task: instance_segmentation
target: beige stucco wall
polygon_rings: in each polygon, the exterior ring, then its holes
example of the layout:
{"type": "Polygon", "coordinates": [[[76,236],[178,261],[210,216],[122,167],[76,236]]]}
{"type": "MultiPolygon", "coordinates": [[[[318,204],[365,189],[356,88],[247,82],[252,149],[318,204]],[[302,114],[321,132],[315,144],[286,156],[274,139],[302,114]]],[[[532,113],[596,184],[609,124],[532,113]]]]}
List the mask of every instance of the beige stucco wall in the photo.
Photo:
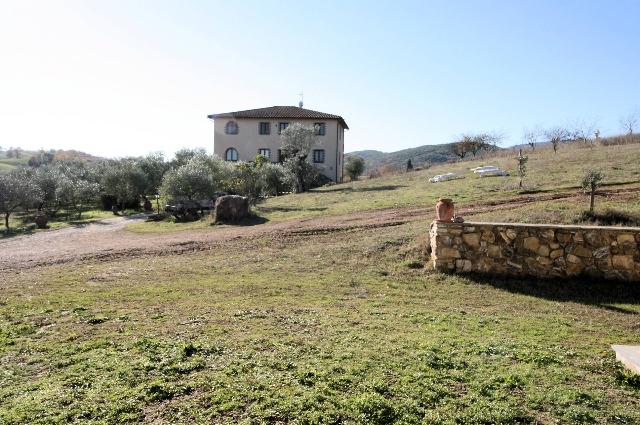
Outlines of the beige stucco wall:
{"type": "MultiPolygon", "coordinates": [[[[234,147],[238,152],[239,160],[248,161],[253,160],[258,153],[259,149],[266,148],[271,150],[271,158],[273,162],[277,161],[277,151],[282,147],[278,128],[278,122],[300,123],[306,126],[312,126],[318,122],[324,122],[326,126],[325,136],[316,136],[316,142],[312,149],[325,149],[325,162],[321,164],[314,164],[322,174],[335,181],[342,181],[344,157],[344,129],[338,120],[273,119],[235,119],[219,118],[214,120],[214,153],[224,159],[227,148],[234,147]],[[225,125],[232,120],[236,121],[238,125],[238,134],[234,135],[225,134],[225,125]],[[271,135],[259,135],[259,122],[269,122],[271,126],[271,135]]],[[[309,161],[313,161],[312,154],[309,161]]]]}

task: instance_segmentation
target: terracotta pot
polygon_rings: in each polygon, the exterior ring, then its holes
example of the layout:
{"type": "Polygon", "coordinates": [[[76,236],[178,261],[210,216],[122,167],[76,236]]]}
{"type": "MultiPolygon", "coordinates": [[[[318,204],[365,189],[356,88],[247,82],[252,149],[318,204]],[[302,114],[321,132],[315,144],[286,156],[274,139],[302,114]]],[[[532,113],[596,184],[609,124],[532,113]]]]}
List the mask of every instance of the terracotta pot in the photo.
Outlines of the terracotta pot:
{"type": "Polygon", "coordinates": [[[436,221],[443,221],[450,222],[454,215],[454,204],[452,199],[444,198],[440,198],[436,205],[436,221]]]}
{"type": "Polygon", "coordinates": [[[37,216],[36,214],[35,220],[36,226],[41,229],[46,228],[48,221],[48,217],[44,214],[38,214],[37,216]]]}

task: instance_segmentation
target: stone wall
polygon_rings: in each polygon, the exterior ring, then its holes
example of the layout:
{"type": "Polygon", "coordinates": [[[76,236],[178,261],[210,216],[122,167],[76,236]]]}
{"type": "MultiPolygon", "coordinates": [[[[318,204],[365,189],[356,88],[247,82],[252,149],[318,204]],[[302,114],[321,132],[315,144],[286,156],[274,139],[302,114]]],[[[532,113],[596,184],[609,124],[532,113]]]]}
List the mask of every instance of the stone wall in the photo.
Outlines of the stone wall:
{"type": "Polygon", "coordinates": [[[543,278],[561,278],[587,276],[598,279],[610,279],[632,281],[640,281],[640,228],[585,226],[539,225],[503,223],[483,223],[475,222],[457,223],[436,221],[431,225],[430,236],[433,266],[436,270],[447,272],[479,273],[491,275],[520,276],[531,276],[543,278]]]}

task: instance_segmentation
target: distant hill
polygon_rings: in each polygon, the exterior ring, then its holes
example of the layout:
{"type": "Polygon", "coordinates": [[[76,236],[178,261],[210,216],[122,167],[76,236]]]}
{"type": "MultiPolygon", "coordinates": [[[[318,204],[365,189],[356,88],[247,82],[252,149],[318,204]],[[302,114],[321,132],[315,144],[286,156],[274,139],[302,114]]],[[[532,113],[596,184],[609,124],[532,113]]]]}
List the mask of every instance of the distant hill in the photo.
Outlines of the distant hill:
{"type": "Polygon", "coordinates": [[[383,152],[375,150],[366,150],[347,153],[346,156],[357,156],[362,157],[365,161],[367,170],[372,170],[382,166],[390,166],[396,168],[400,168],[404,167],[410,158],[413,166],[422,166],[425,164],[432,164],[441,163],[456,159],[456,156],[451,153],[451,144],[441,144],[439,145],[425,145],[413,148],[405,149],[393,152],[383,152]]]}
{"type": "Polygon", "coordinates": [[[19,148],[11,148],[9,149],[0,151],[0,173],[8,172],[19,166],[27,166],[36,163],[41,162],[46,155],[56,161],[75,160],[91,161],[103,159],[80,151],[70,150],[47,150],[33,151],[23,150],[19,148]]]}

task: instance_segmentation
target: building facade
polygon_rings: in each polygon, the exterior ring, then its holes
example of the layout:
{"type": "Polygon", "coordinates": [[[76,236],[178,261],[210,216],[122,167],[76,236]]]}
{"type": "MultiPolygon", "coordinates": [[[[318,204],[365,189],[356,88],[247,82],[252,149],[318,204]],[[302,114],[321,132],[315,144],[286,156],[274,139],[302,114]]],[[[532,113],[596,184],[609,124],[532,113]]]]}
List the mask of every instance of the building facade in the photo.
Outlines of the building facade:
{"type": "Polygon", "coordinates": [[[273,162],[281,162],[281,143],[280,132],[293,123],[299,123],[305,126],[315,128],[316,134],[316,140],[309,158],[310,162],[324,175],[333,181],[338,182],[342,181],[344,162],[344,130],[349,128],[341,116],[311,110],[293,106],[274,106],[265,108],[208,115],[214,122],[214,153],[224,159],[230,161],[252,161],[258,153],[265,156],[273,162]]]}

